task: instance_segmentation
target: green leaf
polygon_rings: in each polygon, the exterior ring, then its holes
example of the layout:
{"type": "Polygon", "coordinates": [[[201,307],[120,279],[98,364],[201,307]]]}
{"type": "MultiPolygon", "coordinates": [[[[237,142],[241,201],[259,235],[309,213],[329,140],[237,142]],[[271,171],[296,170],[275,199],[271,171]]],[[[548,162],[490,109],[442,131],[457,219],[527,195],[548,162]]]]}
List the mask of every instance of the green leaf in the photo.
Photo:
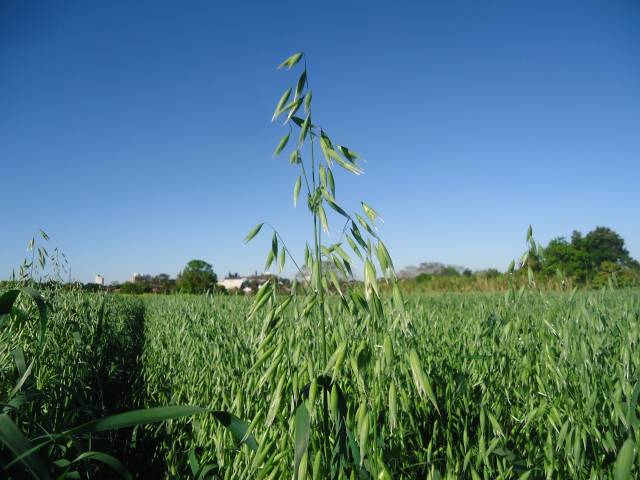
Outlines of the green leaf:
{"type": "Polygon", "coordinates": [[[300,76],[297,83],[295,94],[295,98],[298,98],[301,94],[304,88],[305,84],[306,84],[307,74],[306,70],[304,70],[300,76]]]}
{"type": "Polygon", "coordinates": [[[347,170],[357,175],[364,173],[362,169],[354,163],[346,161],[333,149],[327,149],[326,153],[329,158],[335,161],[342,167],[347,170]]]}
{"type": "Polygon", "coordinates": [[[289,110],[289,112],[286,119],[284,123],[288,122],[295,114],[300,107],[302,103],[302,99],[297,99],[293,104],[289,110]]]}
{"type": "Polygon", "coordinates": [[[377,293],[379,293],[377,284],[376,275],[376,271],[374,266],[372,262],[367,258],[365,261],[364,270],[364,277],[365,289],[368,290],[369,285],[377,293]]]}
{"type": "Polygon", "coordinates": [[[297,206],[297,203],[301,186],[301,176],[298,176],[294,186],[293,195],[294,206],[297,206]]]}
{"type": "Polygon", "coordinates": [[[291,88],[288,88],[283,94],[277,104],[274,113],[272,117],[272,122],[281,114],[283,110],[282,109],[283,107],[286,103],[290,96],[291,92],[291,88]]]}
{"type": "Polygon", "coordinates": [[[280,64],[279,64],[277,68],[280,69],[286,66],[289,70],[299,62],[303,55],[303,53],[301,52],[297,52],[292,55],[285,60],[280,64]]]}
{"type": "MultiPolygon", "coordinates": [[[[320,164],[318,171],[320,181],[320,185],[324,188],[326,188],[326,170],[324,166],[320,164]]],[[[322,191],[323,195],[325,194],[324,190],[323,192],[322,191]]]]}
{"type": "Polygon", "coordinates": [[[419,358],[415,350],[411,349],[409,356],[409,362],[415,384],[419,394],[422,396],[426,394],[438,413],[440,413],[431,385],[428,378],[422,369],[419,358]]]}
{"type": "Polygon", "coordinates": [[[244,242],[247,243],[253,239],[259,232],[264,224],[265,223],[259,223],[249,232],[245,238],[244,242]]]}
{"type": "MultiPolygon", "coordinates": [[[[39,314],[39,320],[40,324],[37,347],[36,348],[36,356],[44,346],[47,327],[47,319],[46,306],[43,298],[38,291],[30,287],[24,287],[19,289],[13,289],[6,292],[0,297],[0,326],[4,321],[5,315],[9,314],[20,293],[29,296],[36,304],[39,314]]],[[[31,373],[36,358],[34,357],[27,368],[18,368],[20,377],[14,389],[10,392],[9,396],[12,397],[20,390],[31,373]]],[[[23,367],[25,365],[23,352],[14,350],[14,356],[19,355],[23,367]]]]}
{"type": "Polygon", "coordinates": [[[16,457],[6,468],[17,461],[21,461],[26,466],[36,479],[49,479],[50,477],[46,467],[36,453],[34,448],[30,442],[7,414],[0,414],[0,443],[5,445],[16,457]]]}
{"type": "Polygon", "coordinates": [[[77,457],[72,463],[77,463],[84,460],[88,460],[100,462],[107,466],[117,473],[123,478],[127,479],[131,479],[132,477],[130,473],[122,462],[116,458],[105,453],[93,451],[87,451],[89,452],[84,452],[77,457]]]}
{"type": "Polygon", "coordinates": [[[331,168],[329,168],[327,172],[327,177],[329,189],[331,196],[335,198],[335,183],[331,168]]]}
{"type": "Polygon", "coordinates": [[[308,91],[305,96],[304,99],[304,109],[306,113],[309,113],[310,112],[310,108],[312,97],[312,92],[310,91],[308,91]]]}
{"type": "Polygon", "coordinates": [[[303,144],[308,133],[311,122],[310,119],[310,114],[308,114],[305,119],[301,126],[300,134],[299,135],[299,144],[301,145],[303,144]]]}
{"type": "Polygon", "coordinates": [[[367,204],[365,202],[361,202],[364,211],[371,221],[374,222],[378,217],[378,213],[372,208],[367,204]]]}
{"type": "Polygon", "coordinates": [[[320,205],[318,208],[318,216],[321,222],[323,230],[327,232],[329,231],[328,222],[324,208],[320,205]]]}
{"type": "Polygon", "coordinates": [[[175,406],[168,406],[134,410],[102,418],[102,419],[92,421],[66,431],[57,436],[65,436],[99,432],[124,428],[163,421],[197,414],[209,411],[201,407],[173,405],[175,406]]]}
{"type": "Polygon", "coordinates": [[[271,291],[271,282],[267,281],[259,288],[256,294],[253,305],[251,309],[247,318],[249,319],[267,302],[269,298],[269,294],[271,291]]]}
{"type": "Polygon", "coordinates": [[[267,428],[269,428],[273,422],[278,412],[281,402],[282,396],[282,392],[287,375],[286,372],[281,375],[275,390],[273,394],[269,409],[265,421],[267,428]]]}
{"type": "Polygon", "coordinates": [[[281,273],[284,268],[286,260],[286,250],[284,245],[283,245],[280,252],[279,259],[279,270],[281,273]]]}
{"type": "Polygon", "coordinates": [[[393,299],[394,303],[396,306],[400,311],[404,311],[404,303],[401,291],[398,285],[397,281],[393,283],[393,299]]]}
{"type": "Polygon", "coordinates": [[[323,196],[325,200],[334,211],[335,211],[346,218],[349,219],[351,218],[347,212],[341,207],[336,203],[336,202],[329,194],[325,189],[323,192],[323,196]]]}
{"type": "Polygon", "coordinates": [[[20,292],[20,289],[13,289],[5,292],[0,296],[0,315],[4,315],[9,314],[20,292]]]}
{"type": "Polygon", "coordinates": [[[624,443],[618,454],[614,468],[614,480],[629,480],[632,478],[631,474],[635,453],[635,444],[633,440],[629,438],[624,443]]]}
{"type": "Polygon", "coordinates": [[[337,145],[336,147],[345,157],[348,161],[353,163],[354,162],[359,158],[359,155],[355,152],[343,146],[337,145]]]}
{"type": "Polygon", "coordinates": [[[627,406],[627,422],[631,425],[636,428],[640,428],[640,419],[637,417],[636,412],[640,395],[640,381],[638,381],[635,386],[630,399],[627,406]]]}
{"type": "Polygon", "coordinates": [[[214,411],[213,414],[220,423],[231,432],[236,441],[244,443],[254,452],[258,450],[258,445],[253,434],[246,435],[249,427],[247,423],[232,414],[225,411],[214,411]]]}
{"type": "Polygon", "coordinates": [[[278,144],[274,152],[273,157],[277,157],[286,146],[288,142],[290,135],[290,133],[286,133],[288,134],[284,135],[278,144]]]}
{"type": "Polygon", "coordinates": [[[275,256],[272,249],[270,249],[268,253],[267,260],[266,258],[264,270],[265,272],[268,271],[271,265],[276,258],[276,254],[275,256]]]}

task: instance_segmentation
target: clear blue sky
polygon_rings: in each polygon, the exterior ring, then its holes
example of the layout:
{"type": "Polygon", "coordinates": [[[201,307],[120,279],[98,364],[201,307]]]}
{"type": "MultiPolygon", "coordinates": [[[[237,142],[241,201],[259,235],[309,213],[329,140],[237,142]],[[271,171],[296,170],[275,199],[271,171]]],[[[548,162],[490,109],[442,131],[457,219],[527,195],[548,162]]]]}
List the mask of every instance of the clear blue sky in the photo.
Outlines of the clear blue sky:
{"type": "Polygon", "coordinates": [[[0,214],[0,278],[6,278],[24,257],[27,240],[41,227],[70,258],[73,277],[87,282],[100,272],[109,281],[126,279],[132,272],[176,274],[191,257],[209,260],[219,274],[261,270],[268,236],[246,247],[241,239],[261,219],[275,223],[299,255],[309,229],[303,209],[293,209],[291,193],[296,174],[285,159],[270,158],[283,129],[269,122],[275,103],[294,75],[276,71],[274,66],[295,50],[306,51],[314,95],[314,117],[327,127],[334,140],[354,148],[367,159],[365,175],[354,179],[342,174],[337,178],[337,198],[354,210],[362,198],[380,211],[385,220],[381,232],[398,267],[430,260],[479,268],[504,267],[524,249],[525,230],[530,222],[539,242],[606,224],[622,234],[633,257],[640,258],[640,1],[626,1],[276,2],[29,2],[6,0],[0,4],[0,214]]]}

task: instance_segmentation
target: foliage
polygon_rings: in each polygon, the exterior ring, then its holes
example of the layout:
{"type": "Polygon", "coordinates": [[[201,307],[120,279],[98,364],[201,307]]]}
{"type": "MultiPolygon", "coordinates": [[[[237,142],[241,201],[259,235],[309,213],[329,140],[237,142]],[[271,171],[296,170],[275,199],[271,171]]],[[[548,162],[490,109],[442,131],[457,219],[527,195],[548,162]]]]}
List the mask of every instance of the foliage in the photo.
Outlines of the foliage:
{"type": "Polygon", "coordinates": [[[203,293],[214,289],[217,281],[217,277],[213,269],[212,265],[202,260],[193,259],[187,265],[178,275],[176,282],[176,288],[183,293],[203,293]]]}
{"type": "Polygon", "coordinates": [[[508,290],[512,285],[518,287],[532,283],[529,270],[535,278],[536,287],[548,290],[567,290],[577,286],[589,288],[601,288],[613,281],[617,287],[629,287],[640,286],[640,264],[630,256],[620,235],[607,227],[598,227],[583,237],[580,232],[574,230],[570,242],[562,237],[554,238],[544,247],[538,245],[528,236],[528,249],[519,267],[512,272],[502,273],[494,269],[476,272],[470,272],[462,267],[456,267],[435,262],[422,263],[417,267],[408,267],[400,272],[404,290],[475,291],[479,290],[498,291],[508,290]]]}
{"type": "MultiPolygon", "coordinates": [[[[294,475],[298,404],[304,397],[311,425],[322,421],[321,389],[313,381],[323,374],[336,379],[345,400],[347,441],[363,457],[366,469],[374,470],[373,460],[380,457],[390,478],[459,478],[613,478],[616,460],[627,437],[640,442],[640,432],[632,417],[640,414],[633,392],[640,391],[639,327],[640,291],[612,291],[607,289],[600,292],[544,293],[523,290],[513,295],[468,293],[456,294],[408,295],[405,305],[409,328],[383,328],[363,312],[344,314],[337,294],[326,301],[329,361],[323,361],[317,317],[301,315],[306,307],[304,296],[294,297],[276,332],[266,336],[262,350],[253,348],[263,328],[261,318],[243,319],[252,299],[245,297],[204,297],[182,296],[145,298],[147,333],[143,360],[148,406],[173,402],[221,407],[248,421],[257,439],[257,455],[242,447],[206,414],[191,427],[182,423],[166,424],[161,430],[165,434],[156,456],[167,460],[167,477],[187,477],[192,469],[186,451],[197,451],[198,466],[209,466],[215,478],[290,478],[294,475]],[[372,395],[381,408],[376,415],[371,409],[372,395]]],[[[309,430],[308,478],[313,478],[317,455],[314,446],[322,445],[322,429],[309,430]]],[[[637,474],[640,460],[636,455],[631,462],[637,474]]],[[[389,297],[382,300],[392,310],[389,297]]]]}
{"type": "MultiPolygon", "coordinates": [[[[248,242],[259,233],[266,224],[272,231],[272,240],[265,264],[266,271],[275,263],[281,272],[288,258],[294,263],[303,282],[294,281],[290,295],[279,300],[274,282],[266,282],[257,293],[248,318],[262,317],[264,323],[256,341],[257,351],[268,361],[275,361],[269,340],[283,327],[283,315],[300,301],[305,307],[299,310],[297,323],[313,318],[319,328],[310,329],[318,338],[318,349],[324,364],[341,363],[345,355],[340,350],[330,358],[328,347],[328,314],[327,296],[332,289],[340,299],[333,314],[360,316],[378,327],[371,332],[372,338],[379,338],[383,330],[391,327],[390,319],[386,317],[379,282],[391,288],[396,306],[402,308],[402,298],[391,258],[377,231],[378,212],[365,202],[360,202],[360,212],[351,212],[340,204],[337,195],[336,178],[339,170],[356,175],[362,174],[359,155],[349,148],[335,143],[312,115],[312,93],[310,89],[306,59],[302,53],[295,53],[279,65],[290,69],[304,61],[295,87],[287,88],[276,105],[272,120],[283,118],[287,131],[277,144],[273,157],[279,156],[293,138],[289,161],[298,172],[293,187],[293,203],[297,205],[300,192],[305,191],[312,237],[305,247],[304,262],[299,263],[292,257],[285,241],[273,226],[263,223],[256,225],[245,238],[248,242]],[[363,283],[354,284],[347,290],[343,290],[344,279],[354,277],[353,270],[357,266],[347,248],[359,259],[364,276],[363,283]],[[325,243],[334,218],[338,218],[342,227],[338,242],[325,243]],[[318,147],[323,156],[315,154],[318,147]]],[[[350,475],[384,475],[386,468],[376,449],[364,461],[364,444],[370,431],[375,442],[378,430],[372,420],[384,410],[375,390],[367,402],[368,418],[359,423],[360,453],[356,454],[353,440],[352,448],[348,448],[346,421],[348,400],[341,392],[337,371],[329,378],[321,374],[309,380],[320,390],[322,408],[321,435],[317,443],[307,441],[310,427],[309,421],[302,421],[304,432],[296,434],[302,443],[296,446],[295,477],[305,476],[298,470],[306,467],[315,446],[318,455],[314,461],[316,472],[324,478],[338,479],[350,475]]],[[[313,399],[296,398],[296,392],[286,387],[282,376],[267,416],[267,425],[271,424],[282,398],[290,398],[296,405],[295,419],[306,419],[305,411],[314,411],[313,399]]]]}
{"type": "Polygon", "coordinates": [[[544,255],[543,272],[548,275],[554,275],[559,271],[581,283],[586,282],[589,270],[591,268],[592,260],[587,252],[576,247],[561,237],[550,241],[544,251],[544,255]]]}
{"type": "Polygon", "coordinates": [[[617,233],[608,227],[597,227],[583,237],[579,231],[574,231],[570,243],[561,237],[552,240],[543,250],[542,271],[548,276],[555,274],[560,274],[571,278],[578,284],[592,286],[598,288],[607,283],[609,278],[615,276],[623,278],[623,284],[629,286],[640,285],[640,266],[637,261],[631,258],[624,244],[624,239],[617,233]]]}

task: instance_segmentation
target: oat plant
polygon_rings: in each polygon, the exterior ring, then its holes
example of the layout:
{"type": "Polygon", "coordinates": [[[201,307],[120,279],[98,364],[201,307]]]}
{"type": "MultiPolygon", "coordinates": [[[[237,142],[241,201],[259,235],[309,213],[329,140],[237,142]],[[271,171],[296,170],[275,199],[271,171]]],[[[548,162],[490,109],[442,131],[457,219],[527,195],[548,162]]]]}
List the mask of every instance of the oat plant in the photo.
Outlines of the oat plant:
{"type": "MultiPolygon", "coordinates": [[[[280,96],[271,121],[282,125],[285,131],[272,156],[280,158],[287,152],[290,165],[298,172],[293,188],[293,205],[304,204],[309,213],[309,231],[312,239],[305,245],[303,261],[297,262],[280,233],[269,223],[259,223],[246,236],[247,243],[265,227],[271,229],[272,239],[265,265],[265,271],[276,265],[281,272],[288,260],[292,262],[301,281],[294,280],[290,294],[279,297],[275,278],[263,284],[256,295],[249,317],[262,315],[264,323],[257,343],[261,361],[277,362],[272,344],[287,309],[294,308],[294,319],[312,318],[318,327],[312,334],[318,337],[319,355],[325,368],[310,383],[291,392],[297,405],[295,413],[295,447],[294,478],[304,478],[309,461],[310,424],[317,391],[321,391],[320,441],[313,462],[313,477],[336,478],[355,472],[361,478],[367,478],[369,474],[384,474],[385,469],[377,450],[377,422],[383,406],[381,392],[369,391],[368,405],[358,407],[356,431],[352,433],[347,423],[347,412],[351,408],[340,387],[339,371],[347,355],[348,339],[344,338],[333,352],[329,351],[333,317],[344,316],[362,318],[372,345],[382,345],[385,333],[388,329],[401,326],[402,317],[387,318],[384,306],[386,297],[392,298],[397,307],[402,308],[403,303],[391,257],[378,232],[379,213],[365,202],[360,202],[360,211],[352,212],[338,201],[337,180],[340,174],[359,175],[363,173],[359,155],[349,147],[334,142],[327,130],[313,115],[313,104],[307,62],[302,52],[291,55],[277,69],[300,69],[297,81],[280,96]],[[357,280],[357,271],[363,271],[362,281],[357,280]]],[[[358,346],[357,357],[363,362],[369,361],[371,354],[365,344],[358,346]]],[[[389,351],[393,348],[387,340],[384,350],[389,351]]],[[[372,382],[373,389],[379,384],[372,382]]]]}

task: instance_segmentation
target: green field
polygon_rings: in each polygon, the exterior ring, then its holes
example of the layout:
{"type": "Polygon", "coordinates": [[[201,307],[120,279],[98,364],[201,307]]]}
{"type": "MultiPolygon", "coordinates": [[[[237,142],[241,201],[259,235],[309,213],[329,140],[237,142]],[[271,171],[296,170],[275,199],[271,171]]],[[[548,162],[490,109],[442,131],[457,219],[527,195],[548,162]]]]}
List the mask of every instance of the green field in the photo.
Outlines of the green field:
{"type": "MultiPolygon", "coordinates": [[[[290,307],[265,337],[263,317],[246,318],[252,299],[243,297],[182,295],[134,297],[68,292],[46,292],[48,327],[42,352],[34,352],[38,334],[37,311],[27,298],[17,300],[26,316],[13,311],[0,332],[0,401],[5,403],[18,378],[14,346],[22,345],[27,364],[36,355],[32,374],[22,388],[22,401],[3,409],[30,439],[128,409],[172,405],[192,405],[228,412],[247,422],[257,445],[240,444],[212,414],[204,413],[156,424],[53,442],[36,453],[54,477],[75,470],[83,479],[109,476],[100,462],[81,459],[70,467],[59,459],[73,460],[82,450],[102,451],[118,457],[135,476],[177,478],[292,478],[294,469],[296,406],[306,400],[311,420],[311,436],[299,478],[329,478],[329,465],[322,465],[322,397],[315,378],[332,382],[329,406],[332,420],[344,418],[346,423],[331,423],[332,459],[343,445],[349,451],[341,473],[346,478],[618,478],[628,460],[639,474],[637,446],[640,441],[637,401],[640,360],[640,290],[620,290],[566,294],[525,291],[508,294],[441,294],[408,296],[404,313],[389,306],[385,317],[335,314],[337,301],[328,301],[328,365],[323,364],[316,316],[301,314],[305,301],[294,296],[290,307]]],[[[1,474],[20,479],[25,467],[19,462],[1,474]]],[[[0,450],[3,465],[14,457],[5,444],[0,450]]]]}

